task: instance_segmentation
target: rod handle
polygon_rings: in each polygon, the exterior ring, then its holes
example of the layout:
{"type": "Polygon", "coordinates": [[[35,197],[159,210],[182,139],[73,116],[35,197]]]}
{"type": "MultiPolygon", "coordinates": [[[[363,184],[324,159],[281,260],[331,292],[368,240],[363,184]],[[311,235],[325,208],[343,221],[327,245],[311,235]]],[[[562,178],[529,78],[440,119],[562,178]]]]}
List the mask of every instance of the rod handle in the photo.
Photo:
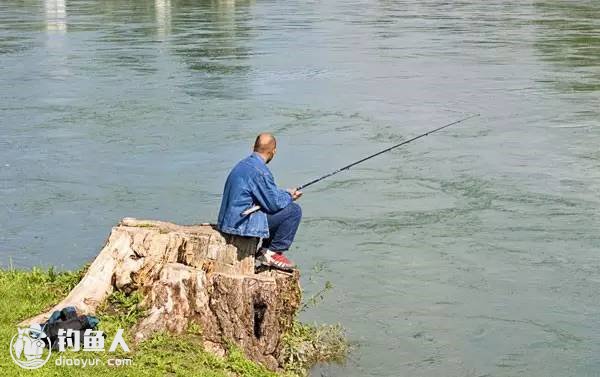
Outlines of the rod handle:
{"type": "Polygon", "coordinates": [[[241,216],[244,217],[250,215],[250,214],[255,212],[261,209],[261,207],[257,205],[256,205],[247,209],[241,213],[241,216]]]}

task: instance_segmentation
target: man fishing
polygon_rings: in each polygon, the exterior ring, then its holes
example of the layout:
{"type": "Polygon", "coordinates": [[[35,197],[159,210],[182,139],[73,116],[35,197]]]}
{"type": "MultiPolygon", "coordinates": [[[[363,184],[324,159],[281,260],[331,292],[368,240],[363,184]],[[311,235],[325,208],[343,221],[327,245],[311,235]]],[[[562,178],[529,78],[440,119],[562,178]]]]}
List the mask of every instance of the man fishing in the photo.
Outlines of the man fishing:
{"type": "Polygon", "coordinates": [[[255,142],[253,154],[238,163],[230,173],[226,182],[219,215],[218,228],[225,233],[263,238],[263,244],[257,255],[257,259],[265,265],[287,270],[292,269],[295,265],[282,254],[290,247],[301,219],[301,209],[294,201],[301,197],[303,189],[383,154],[454,125],[480,115],[474,114],[426,132],[358,160],[304,184],[294,189],[282,190],[275,185],[273,177],[266,164],[270,162],[276,153],[276,140],[271,134],[263,133],[258,136],[255,142]]]}
{"type": "Polygon", "coordinates": [[[260,133],[255,141],[253,153],[236,164],[229,174],[225,184],[218,220],[218,229],[224,233],[252,237],[258,237],[263,239],[261,247],[257,254],[257,258],[263,265],[285,270],[292,270],[296,265],[283,254],[289,249],[293,241],[302,216],[301,207],[294,201],[302,197],[302,192],[296,189],[283,190],[275,184],[273,176],[267,165],[274,157],[276,153],[276,140],[274,136],[268,133],[260,133]],[[248,214],[243,212],[254,206],[260,206],[260,210],[255,210],[248,214]]]}

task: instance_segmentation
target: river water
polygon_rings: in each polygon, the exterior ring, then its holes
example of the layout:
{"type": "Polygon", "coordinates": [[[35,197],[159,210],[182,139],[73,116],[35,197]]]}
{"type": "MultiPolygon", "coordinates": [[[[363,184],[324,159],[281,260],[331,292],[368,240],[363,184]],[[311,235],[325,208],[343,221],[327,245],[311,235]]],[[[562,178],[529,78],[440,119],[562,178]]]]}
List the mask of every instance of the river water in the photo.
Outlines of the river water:
{"type": "Polygon", "coordinates": [[[471,113],[483,115],[382,156],[307,189],[301,201],[305,218],[289,256],[301,266],[307,297],[331,281],[334,287],[319,304],[302,313],[303,320],[343,324],[355,348],[345,366],[317,366],[314,376],[597,376],[600,371],[600,95],[600,4],[596,1],[375,1],[232,1],[2,0],[0,10],[0,264],[22,267],[55,265],[63,269],[76,268],[95,256],[113,225],[126,216],[162,219],[182,223],[215,222],[223,183],[229,168],[247,154],[257,132],[269,129],[279,138],[279,153],[271,166],[281,186],[297,185],[366,155],[471,113]]]}

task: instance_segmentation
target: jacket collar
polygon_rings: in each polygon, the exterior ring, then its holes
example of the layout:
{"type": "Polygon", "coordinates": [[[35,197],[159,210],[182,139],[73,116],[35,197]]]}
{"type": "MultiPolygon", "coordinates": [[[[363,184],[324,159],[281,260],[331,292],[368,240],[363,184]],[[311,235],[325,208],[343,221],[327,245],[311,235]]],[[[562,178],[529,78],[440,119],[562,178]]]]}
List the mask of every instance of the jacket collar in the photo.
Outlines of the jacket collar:
{"type": "Polygon", "coordinates": [[[258,153],[254,152],[251,155],[251,157],[253,157],[260,161],[262,164],[266,166],[266,162],[265,161],[258,153]]]}

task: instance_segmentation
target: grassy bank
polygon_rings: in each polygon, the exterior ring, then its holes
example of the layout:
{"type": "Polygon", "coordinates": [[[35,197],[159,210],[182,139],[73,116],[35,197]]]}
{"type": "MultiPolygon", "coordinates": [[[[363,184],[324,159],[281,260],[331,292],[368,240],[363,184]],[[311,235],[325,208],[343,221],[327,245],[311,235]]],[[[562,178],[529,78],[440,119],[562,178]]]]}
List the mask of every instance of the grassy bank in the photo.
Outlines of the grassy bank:
{"type": "Polygon", "coordinates": [[[135,294],[126,296],[118,292],[114,294],[101,306],[97,315],[101,321],[99,326],[107,335],[106,350],[118,328],[125,328],[126,334],[125,339],[132,349],[129,353],[87,352],[54,352],[46,365],[36,370],[25,370],[13,363],[9,353],[10,340],[16,334],[18,322],[41,312],[60,300],[76,285],[85,271],[57,273],[51,270],[34,269],[30,271],[0,270],[0,341],[1,346],[0,369],[3,376],[165,376],[207,376],[214,377],[249,376],[262,377],[295,376],[305,374],[308,367],[316,362],[341,361],[348,350],[341,329],[336,326],[313,327],[297,322],[284,339],[284,358],[287,364],[286,373],[276,374],[249,360],[232,344],[226,357],[221,358],[206,352],[202,346],[201,329],[191,326],[186,334],[177,337],[164,334],[159,334],[135,347],[128,331],[143,313],[139,305],[140,298],[135,294]],[[56,361],[60,355],[64,357],[99,359],[99,365],[86,367],[76,366],[57,366],[56,361]],[[133,365],[117,367],[106,365],[109,358],[132,358],[133,365]]]}

